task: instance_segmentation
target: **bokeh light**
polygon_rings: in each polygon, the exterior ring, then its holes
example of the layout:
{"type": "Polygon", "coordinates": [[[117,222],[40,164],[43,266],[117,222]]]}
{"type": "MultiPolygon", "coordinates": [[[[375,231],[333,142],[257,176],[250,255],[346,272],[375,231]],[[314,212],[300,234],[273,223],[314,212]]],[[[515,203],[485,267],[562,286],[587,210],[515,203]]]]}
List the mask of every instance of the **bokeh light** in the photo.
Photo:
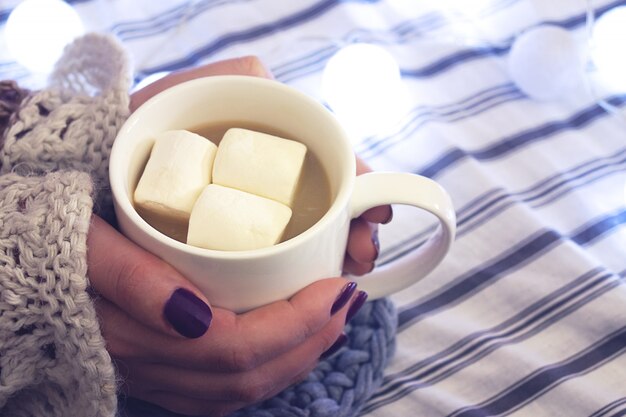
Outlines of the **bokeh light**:
{"type": "Polygon", "coordinates": [[[569,31],[554,25],[540,25],[524,32],[516,38],[511,48],[508,58],[508,70],[512,80],[528,96],[537,100],[554,100],[562,98],[573,92],[581,91],[584,85],[584,67],[585,55],[584,50],[569,31]]]}
{"type": "Polygon", "coordinates": [[[84,33],[84,28],[78,13],[68,4],[60,0],[23,0],[10,14],[5,27],[5,33],[7,48],[16,61],[34,73],[46,73],[50,72],[63,51],[64,47],[74,39],[84,33]]]}
{"type": "Polygon", "coordinates": [[[611,9],[598,18],[593,28],[592,45],[592,58],[601,81],[617,89],[626,90],[626,55],[624,52],[624,45],[626,41],[626,6],[622,6],[611,9]]]}
{"type": "Polygon", "coordinates": [[[379,46],[368,44],[352,44],[339,50],[328,62],[323,73],[322,87],[324,99],[355,140],[360,137],[375,134],[388,127],[406,112],[406,93],[402,84],[399,66],[393,56],[386,50],[379,46]]]}

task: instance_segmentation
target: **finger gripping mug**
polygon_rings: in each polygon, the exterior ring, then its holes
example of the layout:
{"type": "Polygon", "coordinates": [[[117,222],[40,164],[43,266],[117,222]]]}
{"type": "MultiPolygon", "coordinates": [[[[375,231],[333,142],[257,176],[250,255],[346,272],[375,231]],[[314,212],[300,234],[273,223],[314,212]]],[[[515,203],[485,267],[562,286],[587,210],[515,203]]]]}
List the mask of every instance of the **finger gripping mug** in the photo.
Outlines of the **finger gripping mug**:
{"type": "Polygon", "coordinates": [[[243,76],[213,76],[185,82],[156,95],[135,111],[120,130],[112,149],[109,171],[115,209],[121,231],[132,241],[171,264],[199,288],[213,305],[240,313],[279,300],[286,299],[316,280],[340,275],[348,237],[350,221],[372,207],[388,204],[405,204],[430,212],[438,219],[439,225],[424,245],[396,261],[357,279],[360,288],[368,292],[371,299],[387,296],[416,282],[432,271],[443,259],[449,250],[456,231],[455,215],[451,200],[443,188],[430,179],[410,173],[379,172],[356,176],[355,158],[347,135],[331,113],[325,107],[297,90],[272,80],[243,76]],[[151,227],[134,209],[132,200],[133,192],[148,158],[156,133],[174,129],[187,129],[210,122],[238,121],[275,127],[305,144],[310,152],[314,152],[328,175],[332,201],[329,209],[319,221],[301,234],[271,247],[244,251],[215,251],[191,246],[172,239],[151,227]]]}

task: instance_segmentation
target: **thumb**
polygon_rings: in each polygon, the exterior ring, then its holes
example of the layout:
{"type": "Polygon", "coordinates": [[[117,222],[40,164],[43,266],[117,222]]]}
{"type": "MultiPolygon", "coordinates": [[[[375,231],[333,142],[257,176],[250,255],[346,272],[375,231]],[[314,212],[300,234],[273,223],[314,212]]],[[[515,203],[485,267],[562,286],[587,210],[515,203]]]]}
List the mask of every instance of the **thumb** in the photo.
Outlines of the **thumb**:
{"type": "Polygon", "coordinates": [[[209,329],[213,315],[206,299],[197,289],[170,265],[134,244],[99,217],[93,215],[87,239],[88,247],[87,257],[88,265],[88,274],[92,288],[97,292],[136,320],[163,333],[173,335],[181,335],[187,338],[199,338],[209,329]]]}

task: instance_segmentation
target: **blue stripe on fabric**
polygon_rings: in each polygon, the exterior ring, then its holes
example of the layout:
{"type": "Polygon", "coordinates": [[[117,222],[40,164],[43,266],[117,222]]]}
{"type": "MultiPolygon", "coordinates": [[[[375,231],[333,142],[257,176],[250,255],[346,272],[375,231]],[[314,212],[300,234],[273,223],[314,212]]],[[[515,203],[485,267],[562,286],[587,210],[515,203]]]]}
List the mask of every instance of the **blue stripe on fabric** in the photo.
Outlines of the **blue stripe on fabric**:
{"type": "Polygon", "coordinates": [[[578,244],[583,245],[591,243],[606,233],[616,228],[616,227],[626,223],[626,209],[622,209],[610,215],[602,217],[600,220],[593,220],[586,225],[582,227],[571,236],[571,239],[578,244]]]}
{"type": "Polygon", "coordinates": [[[124,35],[129,35],[146,32],[152,35],[156,29],[165,29],[178,24],[188,11],[191,5],[197,7],[207,3],[206,1],[195,4],[188,1],[177,6],[161,12],[146,19],[125,21],[118,22],[109,28],[109,31],[122,39],[128,40],[124,35]]]}
{"type": "MultiPolygon", "coordinates": [[[[163,64],[159,67],[143,69],[138,76],[139,80],[155,72],[178,69],[195,64],[199,60],[207,56],[216,51],[209,44],[197,51],[193,60],[187,59],[187,64],[181,65],[177,65],[175,63],[163,64]],[[160,69],[170,65],[176,65],[175,68],[167,69],[160,69]]],[[[418,18],[420,25],[424,25],[428,24],[434,27],[433,29],[442,27],[448,20],[440,13],[431,13],[431,14],[418,18]]],[[[486,16],[511,5],[520,0],[501,0],[483,11],[482,15],[486,16]]],[[[315,60],[312,62],[324,64],[337,49],[335,45],[331,45],[332,52],[328,53],[328,46],[316,51],[314,54],[323,53],[322,57],[315,60]]],[[[275,78],[283,82],[287,82],[290,80],[281,73],[283,66],[276,68],[272,68],[275,78]]],[[[406,27],[407,21],[391,29],[391,31],[397,31],[401,34],[411,30],[410,27],[406,27]]],[[[284,66],[291,66],[296,65],[295,71],[303,67],[298,64],[300,59],[284,64],[284,66]]],[[[356,41],[354,34],[350,35],[351,41],[356,41]]],[[[339,2],[355,1],[359,0],[339,0],[339,2]]],[[[369,3],[379,0],[368,0],[369,3]]],[[[270,26],[275,27],[276,23],[270,26]]],[[[134,37],[141,37],[139,34],[134,37]]],[[[245,39],[252,40],[255,38],[245,39]]],[[[171,21],[169,26],[172,26],[171,21]]]]}
{"type": "MultiPolygon", "coordinates": [[[[542,300],[547,304],[535,303],[524,311],[518,319],[521,323],[509,320],[494,328],[477,333],[478,337],[486,335],[483,340],[466,340],[474,335],[464,338],[465,344],[455,344],[457,350],[464,349],[460,352],[442,352],[436,355],[445,358],[445,361],[434,361],[429,358],[411,367],[416,369],[410,371],[406,370],[401,373],[405,376],[399,378],[395,375],[386,380],[387,386],[372,397],[364,411],[368,412],[394,402],[419,389],[433,385],[476,363],[483,358],[503,346],[518,343],[538,334],[547,328],[608,292],[622,284],[621,280],[616,280],[614,274],[607,273],[597,278],[574,292],[567,294],[561,288],[542,300]],[[512,325],[516,326],[503,333],[496,334],[497,329],[512,325]],[[426,368],[429,364],[430,367],[413,376],[406,375],[422,368],[426,368]],[[542,311],[534,312],[538,309],[542,311]]],[[[575,281],[580,285],[596,274],[586,274],[575,281]]],[[[572,290],[576,285],[565,290],[572,290]]]]}
{"type": "MultiPolygon", "coordinates": [[[[421,78],[428,77],[432,77],[466,62],[477,59],[504,55],[509,51],[513,38],[498,43],[508,45],[503,47],[495,46],[485,46],[468,49],[464,49],[443,57],[436,61],[418,69],[402,69],[401,74],[405,77],[421,78]]],[[[281,73],[280,80],[284,82],[292,81],[296,79],[319,71],[330,57],[319,56],[321,57],[315,62],[316,66],[307,68],[297,73],[281,73]]],[[[586,23],[586,12],[560,21],[553,20],[540,22],[534,25],[547,24],[557,25],[566,29],[573,29],[586,23]]],[[[604,13],[612,8],[625,4],[625,1],[620,0],[595,9],[596,16],[600,16],[604,13]]],[[[351,38],[351,42],[365,42],[386,43],[368,36],[363,36],[359,38],[351,38]]],[[[410,39],[401,38],[396,40],[397,43],[405,42],[410,39]]],[[[432,30],[438,29],[434,25],[432,30]]]]}
{"type": "Polygon", "coordinates": [[[301,63],[299,71],[289,71],[285,72],[277,71],[273,68],[271,70],[277,80],[283,83],[290,83],[305,76],[319,72],[333,55],[340,49],[338,46],[332,45],[319,51],[319,54],[309,57],[307,61],[302,62],[298,61],[296,62],[301,63]]]}
{"type": "MultiPolygon", "coordinates": [[[[469,157],[479,160],[490,160],[506,155],[524,146],[549,137],[567,130],[579,129],[607,114],[605,109],[598,104],[593,104],[579,111],[565,120],[553,121],[502,139],[480,150],[474,151],[466,151],[456,147],[451,148],[436,160],[420,170],[419,174],[431,177],[436,175],[453,165],[469,157]]],[[[422,123],[408,130],[404,136],[390,135],[382,138],[376,137],[366,139],[367,146],[361,146],[356,150],[362,158],[369,159],[379,155],[410,137],[426,123],[422,123]]],[[[445,122],[452,123],[481,113],[495,106],[491,105],[480,109],[468,108],[467,113],[459,112],[460,117],[455,117],[445,120],[445,122]]],[[[626,101],[626,94],[607,98],[607,102],[617,107],[621,107],[626,101]]],[[[527,98],[520,92],[511,94],[508,98],[497,103],[501,104],[527,98]]],[[[507,98],[507,94],[503,94],[503,98],[507,98]]],[[[406,125],[403,129],[407,129],[406,125]]]]}
{"type": "MultiPolygon", "coordinates": [[[[503,276],[511,270],[531,261],[551,248],[557,243],[565,238],[552,230],[539,232],[510,249],[496,260],[482,265],[464,275],[462,275],[447,285],[441,288],[439,292],[429,298],[399,312],[398,317],[399,323],[398,328],[401,330],[440,309],[457,304],[503,276]]],[[[571,235],[569,239],[580,245],[588,244],[617,227],[626,223],[626,209],[614,214],[597,220],[571,235]]]]}
{"type": "Polygon", "coordinates": [[[270,35],[279,31],[283,31],[313,19],[323,14],[339,5],[347,3],[377,3],[382,0],[323,0],[307,8],[273,22],[261,25],[237,32],[233,32],[218,38],[214,41],[192,52],[185,57],[154,67],[142,70],[142,73],[146,75],[157,72],[177,70],[191,66],[201,59],[220,50],[232,45],[248,41],[270,35]]]}
{"type": "Polygon", "coordinates": [[[490,400],[475,406],[463,408],[450,414],[449,417],[482,417],[490,415],[506,415],[518,409],[563,382],[575,377],[594,370],[618,356],[626,350],[626,327],[622,327],[576,355],[562,362],[539,369],[490,400]]]}
{"type": "Polygon", "coordinates": [[[422,105],[414,108],[397,124],[401,127],[383,136],[374,136],[366,138],[355,148],[355,152],[361,155],[366,155],[368,150],[384,142],[391,144],[405,140],[426,124],[434,122],[443,122],[450,123],[478,114],[492,107],[491,103],[495,101],[499,104],[524,98],[524,96],[513,83],[506,83],[488,87],[466,96],[455,102],[437,106],[430,106],[422,105]]]}
{"type": "Polygon", "coordinates": [[[374,30],[362,28],[354,29],[340,39],[334,41],[331,45],[325,46],[296,59],[272,68],[275,78],[286,83],[302,77],[319,71],[334,54],[344,45],[355,43],[394,44],[406,43],[412,38],[443,27],[450,22],[441,12],[432,12],[401,23],[389,29],[383,30],[374,30]]]}
{"type": "Polygon", "coordinates": [[[6,61],[4,62],[0,62],[0,67],[18,67],[18,66],[17,62],[13,61],[6,61]]]}
{"type": "Polygon", "coordinates": [[[587,185],[599,179],[602,179],[611,175],[625,172],[624,171],[624,165],[626,165],[626,158],[625,158],[615,164],[609,165],[609,164],[598,167],[563,182],[556,184],[527,200],[528,203],[541,199],[541,201],[534,204],[530,204],[531,208],[536,208],[544,206],[551,203],[557,199],[570,192],[587,185]],[[576,186],[570,186],[573,182],[576,186]],[[599,174],[592,176],[590,174],[599,174]],[[583,181],[576,181],[578,180],[585,180],[583,181]]]}
{"type": "Polygon", "coordinates": [[[603,271],[602,267],[597,267],[566,283],[562,286],[517,313],[503,322],[487,330],[484,330],[470,334],[444,350],[428,358],[423,360],[400,372],[385,377],[384,381],[387,383],[399,377],[412,373],[457,351],[475,340],[494,333],[499,332],[511,327],[536,311],[542,308],[565,294],[570,292],[596,277],[600,275],[603,271]]]}
{"type": "MultiPolygon", "coordinates": [[[[377,265],[381,266],[392,262],[421,246],[434,231],[435,227],[433,226],[398,243],[381,254],[380,261],[377,265]]],[[[481,217],[469,224],[462,220],[461,228],[457,229],[457,239],[464,236],[491,220],[496,216],[506,211],[509,207],[513,207],[518,201],[507,199],[503,203],[488,210],[480,213],[481,217]]],[[[565,190],[560,190],[543,203],[532,206],[534,208],[540,207],[545,203],[552,202],[557,198],[563,197],[569,193],[588,185],[595,181],[603,179],[615,174],[623,174],[623,168],[617,168],[588,179],[574,187],[570,187],[565,190]]]]}
{"type": "MultiPolygon", "coordinates": [[[[442,58],[424,67],[412,70],[404,69],[402,75],[408,77],[420,77],[418,78],[430,77],[452,68],[462,63],[482,58],[500,56],[506,54],[509,50],[514,38],[501,42],[509,45],[502,47],[481,47],[463,50],[451,55],[442,58]]],[[[545,21],[532,26],[546,24],[554,25],[571,30],[586,23],[587,18],[587,14],[583,13],[564,20],[556,21],[557,20],[545,21]]],[[[595,15],[598,17],[605,13],[612,8],[626,4],[626,1],[620,0],[595,9],[595,15]]]]}
{"type": "Polygon", "coordinates": [[[117,25],[110,30],[123,40],[128,41],[158,35],[198,17],[207,12],[221,6],[250,1],[251,0],[214,0],[198,3],[188,2],[182,5],[155,16],[148,21],[130,22],[125,22],[121,28],[117,25]]]}
{"type": "Polygon", "coordinates": [[[399,312],[398,316],[399,328],[405,327],[442,308],[457,304],[503,276],[504,273],[529,262],[533,259],[557,244],[561,240],[561,236],[556,232],[543,230],[510,249],[496,260],[466,274],[461,276],[447,286],[442,288],[437,294],[411,307],[399,312]]]}
{"type": "MultiPolygon", "coordinates": [[[[503,47],[495,46],[483,46],[469,49],[465,49],[443,57],[436,61],[418,69],[402,69],[401,74],[406,77],[413,77],[418,78],[431,77],[464,63],[473,60],[481,58],[499,56],[507,54],[514,39],[512,38],[498,43],[508,45],[503,47]]],[[[557,25],[566,29],[573,29],[586,23],[586,12],[560,21],[553,20],[540,22],[534,25],[547,24],[557,25]]],[[[281,80],[291,81],[295,79],[312,73],[318,71],[321,65],[318,65],[314,68],[309,68],[304,72],[296,74],[281,74],[281,80]]],[[[624,0],[620,0],[595,9],[596,16],[600,16],[604,13],[612,8],[625,4],[624,0]]],[[[351,42],[363,42],[386,43],[376,39],[371,36],[364,36],[357,38],[352,37],[351,42]]],[[[315,63],[324,65],[327,60],[324,56],[315,63]]],[[[396,43],[406,42],[409,39],[397,39],[396,43]]],[[[431,30],[438,29],[435,25],[431,30]]]]}
{"type": "Polygon", "coordinates": [[[612,274],[605,274],[597,278],[602,271],[602,268],[595,268],[590,271],[571,281],[522,310],[510,318],[492,328],[471,334],[465,337],[446,349],[398,373],[386,377],[384,383],[388,386],[375,395],[379,397],[396,387],[388,384],[402,376],[408,375],[433,364],[474,343],[478,340],[482,344],[501,336],[497,334],[509,335],[547,315],[551,311],[570,301],[585,292],[610,278],[612,274]],[[596,277],[594,282],[580,290],[573,291],[596,277]],[[525,322],[521,326],[519,322],[525,322]]]}
{"type": "MultiPolygon", "coordinates": [[[[334,53],[328,53],[328,46],[315,53],[323,53],[310,63],[317,65],[303,67],[299,64],[294,70],[305,69],[304,73],[293,74],[293,72],[283,72],[282,67],[271,69],[277,79],[282,82],[288,82],[308,74],[318,71],[321,66],[323,66],[334,53]]],[[[169,71],[186,67],[215,52],[210,44],[199,50],[193,55],[194,59],[186,59],[187,64],[180,65],[175,63],[180,61],[176,61],[153,68],[143,69],[140,79],[154,72],[165,71],[169,71]],[[175,68],[170,66],[175,64],[175,68]]],[[[496,12],[517,2],[517,0],[511,0],[507,1],[503,1],[499,4],[486,10],[485,15],[496,12]]],[[[439,14],[428,15],[428,19],[436,18],[442,22],[436,25],[432,22],[428,22],[432,26],[432,30],[442,27],[448,21],[439,14]]],[[[344,41],[357,42],[363,42],[364,40],[352,34],[344,41]]],[[[298,61],[294,61],[285,65],[293,65],[298,63],[298,61]]],[[[340,0],[340,2],[354,1],[356,0],[340,0]]],[[[338,50],[337,46],[333,46],[334,50],[338,50]]],[[[369,40],[374,43],[374,38],[369,40]]],[[[427,22],[419,22],[426,24],[427,22]]]]}
{"type": "Polygon", "coordinates": [[[5,23],[8,18],[12,10],[13,9],[6,9],[4,10],[0,10],[0,23],[5,23]]]}
{"type": "MultiPolygon", "coordinates": [[[[605,110],[600,106],[596,104],[575,114],[566,120],[562,121],[551,122],[502,140],[495,144],[489,146],[482,150],[472,151],[471,156],[480,160],[489,160],[501,157],[515,151],[520,148],[536,141],[555,134],[567,129],[580,129],[596,119],[601,115],[607,114],[605,110]]],[[[626,102],[626,95],[608,98],[607,102],[612,105],[619,106],[626,102]]]]}
{"type": "MultiPolygon", "coordinates": [[[[463,235],[488,221],[498,214],[502,213],[505,209],[518,203],[524,203],[535,209],[551,203],[569,193],[585,186],[595,181],[605,178],[614,174],[623,174],[626,163],[626,150],[622,150],[617,154],[621,156],[619,160],[595,167],[579,174],[563,179],[557,183],[551,185],[547,188],[543,189],[538,185],[520,192],[510,193],[504,193],[504,191],[490,201],[485,201],[483,205],[476,208],[468,215],[460,215],[456,226],[465,226],[472,220],[474,220],[480,216],[479,220],[474,221],[471,226],[463,228],[457,236],[463,235]],[[502,204],[496,206],[497,202],[502,204]],[[530,194],[530,192],[535,192],[535,194],[530,194]]],[[[593,162],[599,161],[596,158],[593,162]]],[[[557,176],[562,177],[562,173],[557,176]]]]}
{"type": "Polygon", "coordinates": [[[284,64],[280,66],[272,67],[271,70],[274,77],[281,82],[286,82],[289,80],[285,80],[285,74],[293,71],[293,69],[289,66],[297,64],[307,67],[317,63],[320,55],[326,59],[330,58],[335,53],[338,51],[338,47],[333,44],[326,46],[319,50],[299,57],[298,60],[293,62],[284,64]]]}
{"type": "Polygon", "coordinates": [[[493,47],[485,46],[461,51],[438,60],[422,68],[413,70],[403,69],[400,74],[404,77],[422,78],[431,77],[447,70],[462,63],[466,63],[470,61],[486,57],[500,56],[508,53],[510,46],[498,47],[493,47]]]}
{"type": "MultiPolygon", "coordinates": [[[[423,380],[428,374],[433,372],[428,371],[407,380],[405,377],[400,383],[401,389],[396,388],[396,392],[384,398],[369,404],[364,410],[368,412],[398,400],[416,390],[424,387],[431,386],[475,363],[500,347],[508,344],[517,343],[533,336],[539,333],[572,312],[577,310],[607,292],[620,285],[620,281],[613,281],[594,291],[585,297],[568,306],[557,314],[542,322],[538,325],[525,333],[517,335],[513,338],[506,340],[501,340],[491,345],[489,345],[469,359],[452,366],[427,380],[423,380]]],[[[376,398],[381,397],[377,395],[376,398]]]]}
{"type": "MultiPolygon", "coordinates": [[[[384,33],[393,33],[399,36],[405,36],[418,29],[422,32],[425,25],[433,25],[437,29],[449,21],[441,11],[430,11],[420,16],[400,23],[383,32],[384,33]]],[[[359,34],[361,33],[367,36],[373,33],[379,33],[383,31],[379,30],[371,30],[363,28],[355,28],[350,33],[346,39],[362,39],[359,34]]]]}
{"type": "MultiPolygon", "coordinates": [[[[456,23],[456,20],[450,20],[444,12],[439,10],[429,12],[398,24],[390,28],[384,29],[372,29],[359,27],[355,28],[342,37],[342,43],[367,42],[384,44],[401,43],[405,43],[411,40],[408,36],[422,35],[442,28],[447,25],[456,23]]],[[[481,10],[475,12],[477,18],[482,18],[487,17],[507,8],[521,0],[501,0],[499,1],[491,1],[489,5],[481,10]]],[[[296,60],[281,65],[280,68],[296,64],[300,60],[296,60]]]]}
{"type": "Polygon", "coordinates": [[[616,400],[608,404],[590,415],[589,417],[601,417],[605,416],[609,413],[614,411],[617,408],[623,406],[621,405],[626,405],[626,397],[622,397],[622,398],[616,400]]]}
{"type": "MultiPolygon", "coordinates": [[[[285,83],[291,80],[285,75],[297,73],[300,69],[314,67],[319,63],[323,64],[340,49],[335,43],[324,47],[299,58],[294,61],[288,62],[279,66],[271,68],[273,76],[278,80],[285,83]]],[[[444,26],[440,21],[447,22],[441,13],[437,12],[433,12],[418,18],[420,25],[432,25],[436,23],[438,27],[444,26]]],[[[390,32],[393,33],[397,31],[401,33],[411,29],[404,27],[415,21],[406,21],[384,33],[390,32]]],[[[151,73],[150,70],[143,70],[142,74],[137,75],[138,81],[151,73]]],[[[168,26],[173,26],[180,21],[180,15],[174,22],[173,25],[171,21],[168,26]]],[[[143,37],[145,35],[137,33],[133,38],[143,37]]],[[[515,2],[520,0],[509,0],[509,2],[515,2]]],[[[349,35],[352,37],[357,35],[349,35]]]]}
{"type": "MultiPolygon", "coordinates": [[[[471,107],[441,115],[436,115],[430,119],[419,120],[417,117],[402,128],[403,136],[387,136],[384,148],[377,147],[376,152],[371,152],[365,151],[361,152],[357,152],[362,158],[369,159],[382,154],[388,149],[395,145],[411,139],[417,131],[428,124],[436,122],[451,124],[475,116],[504,104],[511,103],[518,100],[527,99],[520,91],[513,91],[485,98],[471,107]]],[[[463,154],[459,156],[465,156],[462,150],[456,148],[463,154]]],[[[457,156],[453,154],[449,157],[454,158],[457,156]]]]}
{"type": "MultiPolygon", "coordinates": [[[[454,147],[418,172],[421,175],[432,178],[440,174],[465,158],[470,157],[479,160],[490,160],[503,157],[523,147],[538,141],[546,139],[567,130],[579,129],[608,114],[600,105],[594,104],[579,111],[565,120],[553,121],[527,130],[503,139],[482,149],[474,151],[465,151],[454,147]]],[[[626,95],[611,96],[606,100],[611,106],[619,107],[626,103],[626,95]]]]}
{"type": "MultiPolygon", "coordinates": [[[[471,201],[463,207],[457,210],[457,238],[465,235],[503,212],[508,208],[520,203],[530,204],[531,208],[538,208],[553,202],[569,193],[588,185],[595,181],[600,180],[615,174],[623,174],[626,164],[626,147],[609,156],[593,159],[580,164],[568,170],[551,176],[521,191],[508,193],[500,188],[493,189],[483,194],[471,201]]],[[[397,242],[392,246],[386,248],[381,254],[378,265],[384,265],[395,260],[423,244],[427,237],[434,231],[435,227],[430,227],[397,242]]]]}

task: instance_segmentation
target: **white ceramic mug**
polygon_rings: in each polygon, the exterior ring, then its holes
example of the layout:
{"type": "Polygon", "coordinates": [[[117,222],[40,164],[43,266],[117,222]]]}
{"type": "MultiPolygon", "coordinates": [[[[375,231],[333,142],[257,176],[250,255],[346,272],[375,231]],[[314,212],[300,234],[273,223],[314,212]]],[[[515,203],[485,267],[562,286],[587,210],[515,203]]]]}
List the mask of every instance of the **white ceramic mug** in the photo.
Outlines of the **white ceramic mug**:
{"type": "Polygon", "coordinates": [[[441,224],[423,246],[395,262],[356,279],[360,287],[373,299],[394,293],[414,283],[432,271],[446,255],[454,238],[456,226],[454,210],[448,194],[435,182],[427,178],[407,173],[370,173],[356,177],[355,157],[347,135],[331,113],[319,103],[293,88],[271,80],[242,76],[215,76],[185,82],[156,95],[135,111],[120,130],[113,147],[110,160],[110,179],[117,218],[122,232],[138,245],[162,258],[177,269],[202,291],[213,305],[241,312],[275,301],[288,298],[301,289],[319,279],[341,275],[342,267],[351,220],[370,208],[387,204],[405,204],[414,206],[434,214],[441,224]],[[198,248],[177,241],[157,231],[139,216],[132,205],[132,194],[151,150],[154,133],[172,129],[183,129],[223,121],[241,121],[275,127],[303,143],[319,158],[330,180],[332,199],[331,208],[318,222],[300,235],[271,247],[256,250],[228,252],[198,248]]]}

